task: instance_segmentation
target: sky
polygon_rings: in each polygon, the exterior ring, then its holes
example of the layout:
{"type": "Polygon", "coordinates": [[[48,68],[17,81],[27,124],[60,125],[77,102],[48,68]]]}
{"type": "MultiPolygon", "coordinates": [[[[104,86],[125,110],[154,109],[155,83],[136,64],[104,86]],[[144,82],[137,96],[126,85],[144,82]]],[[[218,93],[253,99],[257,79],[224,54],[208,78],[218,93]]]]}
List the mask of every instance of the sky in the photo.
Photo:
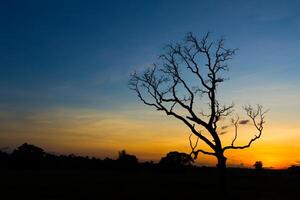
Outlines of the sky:
{"type": "MultiPolygon", "coordinates": [[[[266,120],[267,121],[262,138],[249,149],[227,152],[228,163],[233,166],[252,166],[256,160],[262,160],[265,166],[280,168],[300,163],[300,79],[300,47],[300,1],[232,1],[179,1],[175,0],[147,1],[113,1],[49,1],[21,1],[13,0],[0,2],[0,148],[5,147],[15,148],[25,142],[32,143],[54,153],[73,153],[101,157],[116,157],[119,150],[125,149],[130,153],[137,155],[140,160],[157,160],[171,150],[190,152],[188,140],[189,130],[177,121],[143,105],[127,85],[130,73],[137,69],[142,69],[156,62],[165,45],[172,42],[182,41],[186,33],[191,31],[200,36],[210,30],[213,40],[225,36],[227,47],[240,49],[230,63],[229,80],[219,89],[223,102],[234,102],[238,110],[243,105],[260,103],[269,109],[266,120]]],[[[215,165],[215,159],[202,155],[197,162],[206,165],[215,165]]],[[[239,142],[243,143],[253,135],[246,130],[239,142]]],[[[233,137],[229,133],[222,136],[225,142],[233,137]]]]}

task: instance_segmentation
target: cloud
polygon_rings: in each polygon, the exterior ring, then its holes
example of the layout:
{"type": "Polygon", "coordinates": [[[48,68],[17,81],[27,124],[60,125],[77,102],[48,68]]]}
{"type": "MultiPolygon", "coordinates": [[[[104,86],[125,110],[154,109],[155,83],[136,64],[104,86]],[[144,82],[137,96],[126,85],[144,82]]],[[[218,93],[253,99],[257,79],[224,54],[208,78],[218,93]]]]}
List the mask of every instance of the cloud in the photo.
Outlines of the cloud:
{"type": "Polygon", "coordinates": [[[223,135],[227,133],[229,131],[222,131],[217,134],[222,135],[223,135]]]}
{"type": "Polygon", "coordinates": [[[249,123],[249,120],[240,120],[239,124],[244,125],[249,123]]]}
{"type": "Polygon", "coordinates": [[[230,126],[222,126],[221,129],[223,130],[228,128],[230,126]]]}

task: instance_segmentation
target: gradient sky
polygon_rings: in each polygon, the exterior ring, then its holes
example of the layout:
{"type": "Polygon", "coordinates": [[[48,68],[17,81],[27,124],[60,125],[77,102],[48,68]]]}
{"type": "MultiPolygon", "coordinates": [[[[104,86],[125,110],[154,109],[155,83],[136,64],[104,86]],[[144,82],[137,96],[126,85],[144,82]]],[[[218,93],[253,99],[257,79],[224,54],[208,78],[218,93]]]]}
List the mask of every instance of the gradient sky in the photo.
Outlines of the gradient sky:
{"type": "MultiPolygon", "coordinates": [[[[238,108],[246,104],[262,104],[269,109],[265,131],[262,138],[249,149],[228,152],[229,164],[250,166],[257,160],[261,160],[269,167],[283,167],[300,163],[300,82],[299,78],[300,72],[300,1],[219,1],[215,0],[209,1],[110,1],[20,1],[12,0],[0,2],[0,147],[15,147],[25,142],[33,143],[52,152],[115,157],[118,150],[125,149],[130,153],[136,154],[141,160],[157,160],[167,152],[173,150],[189,152],[188,136],[190,132],[183,125],[141,104],[134,93],[127,88],[130,71],[148,66],[157,60],[157,56],[163,52],[162,47],[168,43],[181,40],[187,32],[191,31],[200,36],[207,31],[211,31],[214,39],[225,35],[227,47],[240,48],[237,54],[230,64],[229,80],[221,88],[220,95],[225,102],[234,102],[238,108]]],[[[214,164],[215,160],[201,155],[198,162],[205,164],[214,164]]],[[[240,142],[246,141],[252,134],[245,133],[240,142]]],[[[233,137],[228,133],[224,137],[225,142],[233,137]]]]}

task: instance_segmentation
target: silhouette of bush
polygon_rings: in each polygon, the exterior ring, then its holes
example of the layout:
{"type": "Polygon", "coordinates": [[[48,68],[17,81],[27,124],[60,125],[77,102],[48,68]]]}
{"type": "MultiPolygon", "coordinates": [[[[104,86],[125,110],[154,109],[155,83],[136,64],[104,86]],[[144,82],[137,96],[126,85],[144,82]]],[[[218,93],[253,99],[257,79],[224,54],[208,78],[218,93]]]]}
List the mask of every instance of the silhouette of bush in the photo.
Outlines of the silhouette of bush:
{"type": "Polygon", "coordinates": [[[148,161],[138,164],[144,169],[148,170],[152,170],[156,169],[156,165],[157,166],[153,161],[148,161]]]}
{"type": "Polygon", "coordinates": [[[300,176],[300,166],[293,165],[288,168],[288,172],[293,175],[297,175],[300,176]]]}
{"type": "Polygon", "coordinates": [[[256,161],[254,165],[252,165],[256,168],[255,169],[259,171],[263,169],[263,165],[262,161],[256,161]]]}
{"type": "Polygon", "coordinates": [[[193,160],[189,154],[177,152],[178,151],[172,151],[174,152],[169,152],[164,158],[163,156],[159,162],[159,166],[160,165],[164,167],[173,167],[171,168],[182,167],[191,166],[193,160]]]}
{"type": "Polygon", "coordinates": [[[134,155],[127,154],[125,150],[123,150],[119,152],[119,156],[117,160],[117,161],[121,168],[122,167],[128,168],[135,167],[138,165],[138,160],[136,156],[134,155]]]}

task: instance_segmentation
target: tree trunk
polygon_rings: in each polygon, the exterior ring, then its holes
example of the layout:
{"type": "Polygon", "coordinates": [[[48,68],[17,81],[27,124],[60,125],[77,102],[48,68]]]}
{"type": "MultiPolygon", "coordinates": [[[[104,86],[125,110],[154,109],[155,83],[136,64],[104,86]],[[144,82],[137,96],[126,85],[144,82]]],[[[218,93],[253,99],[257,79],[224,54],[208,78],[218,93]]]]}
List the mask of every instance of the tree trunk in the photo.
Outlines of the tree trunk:
{"type": "Polygon", "coordinates": [[[217,157],[218,162],[217,165],[218,175],[219,183],[218,181],[219,192],[219,196],[223,198],[221,199],[227,199],[228,194],[227,193],[227,173],[226,162],[227,158],[222,154],[224,153],[220,153],[217,157]]]}

